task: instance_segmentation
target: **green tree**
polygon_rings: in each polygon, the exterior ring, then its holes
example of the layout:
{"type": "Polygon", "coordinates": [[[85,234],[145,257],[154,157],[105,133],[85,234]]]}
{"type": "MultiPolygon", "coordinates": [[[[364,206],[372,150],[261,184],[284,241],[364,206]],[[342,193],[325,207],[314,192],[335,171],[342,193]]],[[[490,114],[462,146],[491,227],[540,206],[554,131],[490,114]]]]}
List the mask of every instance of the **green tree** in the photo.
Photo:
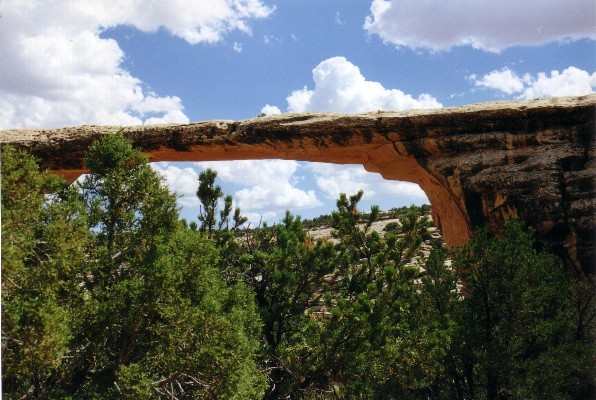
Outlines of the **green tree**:
{"type": "Polygon", "coordinates": [[[460,338],[459,347],[460,375],[453,378],[465,384],[461,398],[561,398],[588,398],[594,372],[594,317],[579,311],[594,308],[593,296],[585,296],[594,286],[583,278],[574,279],[563,268],[559,259],[545,252],[539,252],[534,249],[533,232],[524,230],[520,220],[508,220],[497,240],[481,229],[464,248],[455,253],[454,266],[463,281],[463,297],[459,316],[460,338]]]}
{"type": "Polygon", "coordinates": [[[360,214],[356,206],[364,194],[360,192],[352,196],[341,195],[337,202],[338,210],[332,214],[335,234],[339,241],[336,247],[338,262],[336,266],[338,278],[334,293],[326,295],[326,303],[331,315],[318,324],[318,334],[313,330],[311,345],[319,349],[319,358],[309,364],[317,365],[322,389],[333,394],[334,398],[427,398],[425,390],[440,372],[441,364],[449,338],[430,317],[424,313],[419,284],[421,273],[418,267],[407,264],[417,252],[421,241],[420,235],[424,222],[418,219],[417,210],[412,209],[412,217],[407,213],[401,221],[402,228],[399,236],[389,232],[384,237],[371,228],[379,215],[378,207],[372,207],[367,221],[359,227],[360,214]]]}
{"type": "Polygon", "coordinates": [[[260,322],[252,292],[243,282],[231,285],[222,280],[218,267],[219,253],[214,243],[203,234],[179,221],[174,196],[170,194],[160,178],[149,166],[146,158],[121,135],[108,135],[90,147],[86,162],[91,172],[80,186],[69,187],[48,174],[41,174],[29,155],[4,147],[2,156],[2,309],[3,395],[7,398],[202,398],[245,399],[262,397],[267,378],[258,368],[260,322]]]}
{"type": "Polygon", "coordinates": [[[216,223],[216,213],[218,202],[223,195],[220,185],[215,185],[215,182],[217,172],[211,169],[208,169],[200,173],[199,178],[199,186],[197,190],[197,195],[202,205],[201,212],[199,216],[199,220],[201,223],[201,230],[210,233],[214,230],[216,223]]]}
{"type": "Polygon", "coordinates": [[[272,227],[264,226],[253,231],[250,237],[245,241],[244,253],[240,261],[240,271],[246,282],[254,291],[263,324],[262,332],[264,341],[263,366],[269,373],[270,384],[265,398],[283,398],[289,395],[295,395],[310,385],[310,379],[302,365],[310,350],[304,346],[306,327],[321,311],[323,293],[330,288],[324,278],[335,270],[333,245],[320,241],[314,242],[305,229],[300,218],[287,212],[282,223],[272,227]]]}
{"type": "Polygon", "coordinates": [[[260,323],[251,291],[243,284],[228,286],[221,278],[217,265],[217,251],[211,242],[205,240],[198,232],[180,229],[172,234],[170,245],[173,250],[161,258],[159,271],[153,278],[156,291],[160,296],[153,307],[154,320],[146,329],[147,338],[139,349],[143,351],[117,371],[119,393],[126,394],[132,398],[149,397],[141,393],[150,389],[152,397],[205,398],[240,399],[259,398],[263,395],[266,377],[259,372],[256,357],[259,346],[260,323]]]}
{"type": "Polygon", "coordinates": [[[438,399],[464,399],[465,383],[462,374],[461,360],[462,344],[464,340],[459,336],[465,332],[460,327],[463,295],[460,290],[462,286],[459,276],[450,263],[448,250],[440,244],[435,242],[428,256],[421,265],[422,271],[418,293],[420,298],[419,311],[425,317],[419,322],[425,324],[434,334],[438,335],[442,344],[440,351],[436,353],[434,376],[429,377],[428,384],[423,391],[425,398],[438,399]]]}
{"type": "Polygon", "coordinates": [[[6,398],[36,397],[47,394],[52,383],[63,379],[61,370],[70,354],[69,345],[72,337],[73,309],[81,299],[77,281],[85,259],[84,251],[89,237],[83,208],[76,191],[68,187],[64,181],[47,173],[41,173],[35,160],[25,152],[4,145],[2,149],[2,378],[3,392],[6,398]],[[55,193],[51,197],[44,193],[55,193]]]}
{"type": "Polygon", "coordinates": [[[84,283],[87,294],[81,313],[77,339],[81,347],[75,364],[76,375],[73,379],[75,393],[81,396],[99,396],[152,397],[169,396],[191,398],[256,398],[262,393],[264,378],[257,369],[255,358],[259,343],[254,338],[254,331],[258,325],[258,317],[250,296],[241,284],[230,288],[222,281],[216,266],[218,259],[217,249],[203,236],[179,222],[174,196],[168,192],[161,179],[149,166],[145,157],[120,135],[109,135],[91,146],[85,162],[92,172],[81,186],[95,240],[90,253],[89,272],[84,283]]]}
{"type": "MultiPolygon", "coordinates": [[[[211,169],[206,169],[199,174],[199,186],[197,192],[197,196],[201,204],[201,210],[198,218],[201,224],[199,230],[215,241],[220,253],[220,258],[219,265],[225,280],[232,284],[236,282],[237,278],[238,260],[241,254],[238,243],[236,239],[236,233],[241,226],[246,223],[248,219],[241,214],[241,210],[237,206],[233,211],[233,199],[231,195],[224,195],[220,186],[215,183],[217,176],[217,172],[211,169]],[[223,197],[223,208],[218,208],[223,197]]],[[[194,224],[194,220],[190,225],[194,224]]]]}
{"type": "Polygon", "coordinates": [[[232,216],[233,200],[231,195],[224,196],[220,186],[215,184],[215,180],[217,176],[217,172],[211,169],[206,169],[199,174],[199,186],[197,190],[197,195],[202,205],[199,220],[201,223],[201,230],[211,235],[215,232],[225,232],[235,230],[246,222],[247,218],[241,215],[240,209],[236,208],[232,216]],[[219,218],[217,218],[218,204],[223,196],[224,207],[219,212],[219,218]],[[230,222],[234,223],[230,228],[230,222]]]}

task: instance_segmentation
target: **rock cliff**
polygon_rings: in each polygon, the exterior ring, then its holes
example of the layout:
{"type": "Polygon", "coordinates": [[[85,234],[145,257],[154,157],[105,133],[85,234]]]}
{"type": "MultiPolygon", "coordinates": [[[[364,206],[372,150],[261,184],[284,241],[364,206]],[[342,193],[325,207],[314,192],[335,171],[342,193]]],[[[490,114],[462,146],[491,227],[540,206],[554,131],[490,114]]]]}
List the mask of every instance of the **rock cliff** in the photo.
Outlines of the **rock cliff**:
{"type": "Polygon", "coordinates": [[[102,135],[120,130],[155,161],[237,160],[242,159],[288,159],[325,162],[363,164],[368,171],[379,173],[387,179],[416,182],[425,191],[433,207],[433,217],[448,244],[463,244],[476,227],[485,225],[495,232],[508,216],[516,215],[536,229],[538,240],[547,248],[563,256],[569,264],[584,271],[594,272],[596,194],[595,129],[596,95],[570,98],[556,98],[523,102],[497,102],[434,110],[417,110],[398,112],[381,111],[354,115],[323,113],[275,115],[242,121],[213,121],[176,125],[136,126],[132,127],[94,126],[54,129],[0,131],[0,142],[29,150],[39,158],[44,166],[72,180],[85,171],[83,156],[90,143],[102,135]]]}

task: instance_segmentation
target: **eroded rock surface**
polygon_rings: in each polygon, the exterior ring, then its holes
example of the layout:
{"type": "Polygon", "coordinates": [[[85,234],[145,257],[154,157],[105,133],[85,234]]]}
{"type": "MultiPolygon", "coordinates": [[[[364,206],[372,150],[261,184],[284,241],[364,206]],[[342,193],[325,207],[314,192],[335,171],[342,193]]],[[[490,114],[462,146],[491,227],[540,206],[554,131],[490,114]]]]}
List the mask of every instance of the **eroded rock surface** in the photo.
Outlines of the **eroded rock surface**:
{"type": "MultiPolygon", "coordinates": [[[[262,159],[287,159],[324,162],[363,164],[368,171],[381,173],[386,179],[410,181],[420,184],[432,203],[435,223],[440,227],[448,244],[463,244],[477,226],[486,225],[495,232],[509,216],[516,215],[536,229],[539,241],[550,250],[558,253],[576,268],[593,272],[595,242],[595,129],[596,95],[570,98],[557,98],[524,102],[498,102],[435,110],[417,110],[402,112],[377,112],[353,115],[328,113],[286,114],[241,121],[212,121],[178,125],[138,126],[122,128],[123,132],[154,161],[184,161],[262,159]]],[[[83,160],[85,150],[95,139],[121,129],[113,126],[82,126],[74,128],[0,131],[0,142],[27,149],[38,157],[44,166],[72,180],[85,171],[83,160]]]]}

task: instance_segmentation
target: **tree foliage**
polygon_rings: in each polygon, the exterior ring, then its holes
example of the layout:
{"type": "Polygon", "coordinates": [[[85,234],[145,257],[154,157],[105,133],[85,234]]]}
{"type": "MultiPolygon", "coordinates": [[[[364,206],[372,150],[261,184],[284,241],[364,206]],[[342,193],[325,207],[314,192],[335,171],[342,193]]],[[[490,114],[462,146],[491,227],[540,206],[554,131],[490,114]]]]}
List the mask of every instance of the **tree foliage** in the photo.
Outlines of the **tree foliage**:
{"type": "Polygon", "coordinates": [[[464,284],[462,301],[459,307],[459,347],[464,350],[457,356],[461,365],[460,390],[467,398],[484,397],[488,399],[507,398],[586,398],[590,396],[590,381],[594,374],[594,284],[586,277],[574,277],[564,270],[559,259],[547,253],[535,251],[532,231],[525,230],[520,220],[509,220],[505,224],[499,238],[494,238],[485,230],[480,230],[468,245],[454,254],[454,265],[464,284]],[[588,324],[579,323],[590,320],[588,324]]]}
{"type": "Polygon", "coordinates": [[[6,398],[36,397],[53,398],[159,398],[163,397],[244,399],[261,397],[266,379],[257,367],[259,318],[249,288],[240,284],[230,287],[223,281],[217,268],[218,251],[212,242],[179,222],[175,199],[148,165],[146,158],[120,135],[109,135],[90,147],[86,161],[91,173],[78,188],[62,188],[47,200],[43,191],[57,191],[53,178],[39,172],[34,162],[26,155],[4,148],[2,160],[3,174],[3,293],[3,390],[6,398]],[[25,216],[18,209],[31,209],[25,216]]]}
{"type": "Polygon", "coordinates": [[[108,135],[92,145],[85,160],[90,173],[81,184],[72,185],[39,170],[31,156],[5,146],[2,151],[2,387],[5,398],[44,398],[327,399],[359,398],[374,399],[582,399],[593,395],[596,308],[594,284],[590,277],[570,275],[555,256],[536,250],[532,232],[515,219],[507,222],[497,238],[481,228],[464,248],[449,250],[429,237],[428,206],[389,210],[399,220],[380,233],[372,227],[385,215],[375,206],[368,213],[357,209],[364,193],[339,196],[336,211],[319,219],[334,230],[331,239],[313,240],[301,218],[287,212],[281,223],[240,230],[246,219],[216,183],[217,173],[207,169],[199,175],[197,195],[202,205],[198,222],[179,221],[176,200],[147,162],[147,158],[120,134],[108,135]],[[433,245],[430,254],[421,255],[423,242],[433,245]]]}
{"type": "Polygon", "coordinates": [[[412,257],[418,253],[421,242],[420,231],[426,227],[426,220],[419,217],[416,209],[412,208],[400,218],[402,233],[398,236],[392,233],[383,236],[370,228],[379,216],[379,207],[372,207],[367,222],[360,228],[357,205],[364,193],[360,192],[352,196],[341,195],[337,202],[337,211],[332,214],[335,235],[339,240],[336,249],[338,260],[336,267],[337,281],[333,291],[326,296],[326,305],[330,313],[329,317],[318,323],[318,334],[310,345],[318,347],[318,373],[325,378],[319,381],[325,384],[319,390],[341,398],[395,398],[405,396],[414,397],[430,383],[439,370],[439,364],[448,336],[437,326],[433,327],[432,315],[422,312],[424,306],[419,291],[420,270],[410,263],[412,257]]]}
{"type": "Polygon", "coordinates": [[[76,192],[66,186],[65,182],[46,173],[40,173],[34,159],[24,152],[3,146],[2,153],[2,340],[3,390],[7,393],[19,393],[35,396],[46,389],[49,380],[60,373],[60,367],[69,353],[69,343],[73,335],[73,316],[70,310],[81,300],[81,293],[73,278],[82,272],[86,245],[89,239],[83,205],[76,192]],[[46,192],[56,193],[50,197],[46,196],[46,192]]]}
{"type": "Polygon", "coordinates": [[[288,212],[281,224],[270,227],[265,226],[255,231],[246,243],[245,252],[240,260],[240,274],[253,290],[261,314],[264,352],[262,366],[269,371],[270,385],[266,398],[278,398],[292,393],[305,384],[300,382],[301,376],[298,371],[305,355],[310,350],[303,346],[305,330],[311,319],[321,309],[322,297],[329,285],[325,281],[325,277],[333,272],[335,253],[332,245],[312,241],[306,232],[299,217],[295,217],[288,212]]]}

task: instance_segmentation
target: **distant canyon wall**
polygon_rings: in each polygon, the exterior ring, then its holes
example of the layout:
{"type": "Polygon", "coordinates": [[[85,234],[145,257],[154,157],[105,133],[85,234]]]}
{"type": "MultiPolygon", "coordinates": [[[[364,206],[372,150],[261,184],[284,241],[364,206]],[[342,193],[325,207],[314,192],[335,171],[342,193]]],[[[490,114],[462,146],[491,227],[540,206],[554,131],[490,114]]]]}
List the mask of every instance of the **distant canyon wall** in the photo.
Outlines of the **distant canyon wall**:
{"type": "Polygon", "coordinates": [[[213,121],[176,125],[137,126],[130,127],[93,126],[53,129],[0,131],[0,143],[26,149],[40,159],[42,166],[73,180],[86,171],[83,161],[85,150],[97,138],[120,130],[154,161],[192,161],[258,159],[286,159],[347,164],[362,164],[368,171],[380,173],[385,179],[415,182],[425,191],[433,207],[433,218],[449,245],[465,244],[476,227],[485,226],[496,233],[509,216],[518,216],[537,231],[537,239],[548,249],[557,253],[578,270],[594,272],[596,213],[595,184],[596,95],[579,97],[557,98],[519,102],[497,102],[434,110],[416,110],[401,112],[382,111],[352,115],[328,113],[284,114],[239,121],[213,121]]]}

